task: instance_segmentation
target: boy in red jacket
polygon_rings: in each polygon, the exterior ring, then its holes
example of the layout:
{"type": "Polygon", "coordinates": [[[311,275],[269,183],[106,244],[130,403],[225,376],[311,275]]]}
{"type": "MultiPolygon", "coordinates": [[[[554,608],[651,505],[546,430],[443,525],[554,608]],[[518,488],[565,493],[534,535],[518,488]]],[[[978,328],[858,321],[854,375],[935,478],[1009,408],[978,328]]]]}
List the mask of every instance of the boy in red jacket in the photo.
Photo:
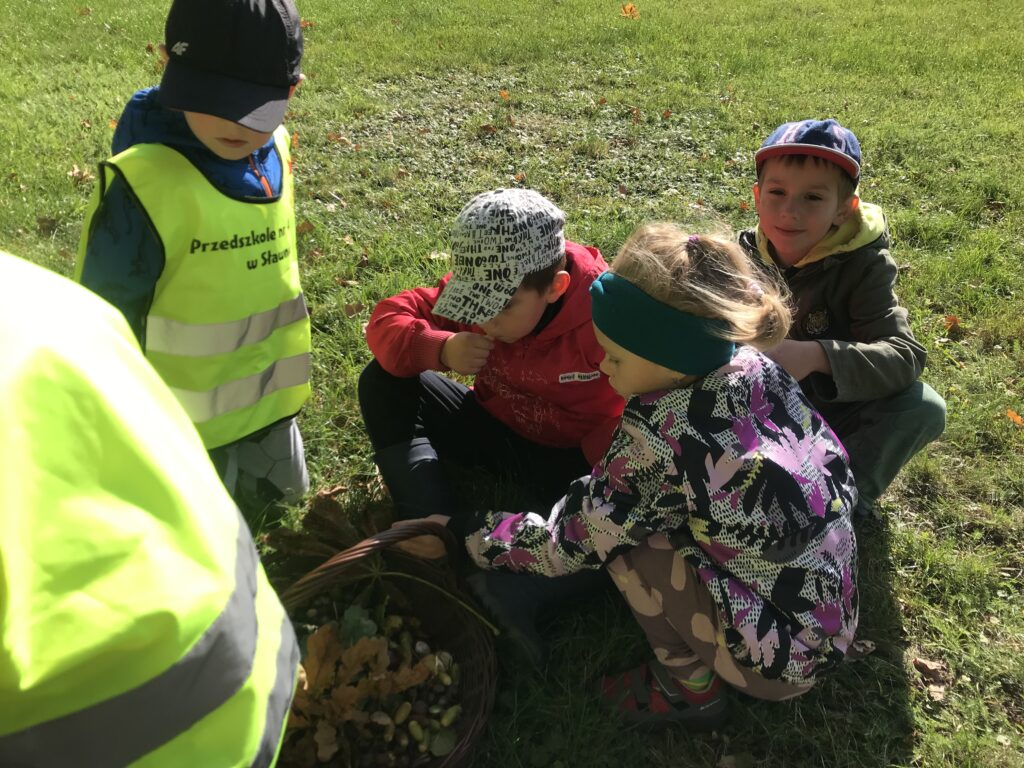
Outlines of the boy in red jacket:
{"type": "Polygon", "coordinates": [[[593,334],[589,286],[607,266],[597,249],[564,241],[564,213],[536,191],[519,189],[501,189],[476,195],[457,216],[452,233],[453,270],[435,287],[406,290],[377,304],[366,331],[368,345],[375,358],[362,373],[359,385],[359,402],[378,466],[394,500],[398,520],[439,514],[457,517],[457,507],[438,467],[438,457],[473,469],[484,468],[557,499],[573,479],[586,474],[608,445],[624,404],[599,369],[603,353],[593,334]],[[477,377],[471,389],[436,372],[448,371],[477,377]]]}
{"type": "Polygon", "coordinates": [[[532,490],[539,501],[551,502],[561,497],[571,481],[586,474],[609,445],[624,404],[598,368],[604,354],[593,332],[589,286],[608,267],[598,250],[564,240],[564,213],[538,192],[521,189],[499,189],[474,196],[458,215],[452,231],[452,270],[436,287],[410,289],[377,304],[365,333],[374,359],[362,373],[359,384],[360,406],[378,466],[394,500],[396,520],[439,515],[451,516],[449,524],[460,535],[467,504],[453,496],[438,459],[473,469],[486,469],[532,490]],[[473,389],[440,374],[438,370],[476,376],[473,389]]]}

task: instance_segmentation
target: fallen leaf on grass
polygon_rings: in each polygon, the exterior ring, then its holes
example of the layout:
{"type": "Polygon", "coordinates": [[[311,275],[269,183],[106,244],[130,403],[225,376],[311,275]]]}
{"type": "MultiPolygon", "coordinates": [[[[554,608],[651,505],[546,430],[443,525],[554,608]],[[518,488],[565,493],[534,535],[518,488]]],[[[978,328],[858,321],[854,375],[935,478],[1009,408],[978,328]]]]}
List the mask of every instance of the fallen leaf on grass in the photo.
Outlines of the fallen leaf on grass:
{"type": "Polygon", "coordinates": [[[663,111],[662,116],[663,119],[669,119],[672,115],[673,114],[671,110],[667,109],[663,111]]]}
{"type": "Polygon", "coordinates": [[[112,129],[116,129],[116,128],[118,124],[118,120],[115,118],[113,118],[108,121],[108,128],[112,129]]]}
{"type": "Polygon", "coordinates": [[[956,339],[963,335],[963,329],[960,323],[959,318],[955,315],[946,315],[943,321],[944,327],[948,337],[952,339],[956,339]]]}
{"type": "Polygon", "coordinates": [[[513,177],[514,181],[519,183],[523,183],[526,178],[526,174],[522,172],[518,172],[513,177]]]}
{"type": "Polygon", "coordinates": [[[307,220],[303,220],[296,228],[296,234],[299,235],[307,234],[315,229],[315,225],[307,220]]]}
{"type": "Polygon", "coordinates": [[[293,150],[297,148],[299,144],[299,131],[294,131],[291,135],[291,147],[293,150]]]}
{"type": "Polygon", "coordinates": [[[72,169],[66,174],[76,184],[81,184],[88,183],[94,180],[94,175],[86,169],[80,169],[77,165],[73,165],[72,169]]]}
{"type": "Polygon", "coordinates": [[[597,104],[600,105],[605,105],[608,103],[606,98],[602,96],[598,99],[597,104]]]}
{"type": "Polygon", "coordinates": [[[58,224],[56,219],[49,217],[36,217],[37,228],[40,235],[47,236],[51,235],[56,231],[58,224]]]}
{"type": "Polygon", "coordinates": [[[93,12],[91,7],[79,7],[77,10],[77,14],[84,17],[89,15],[93,12]]]}
{"type": "Polygon", "coordinates": [[[922,681],[930,699],[937,702],[943,701],[946,696],[946,690],[951,681],[951,676],[948,668],[944,662],[927,660],[922,658],[915,658],[912,663],[921,676],[922,681]]]}
{"type": "Polygon", "coordinates": [[[336,132],[328,132],[327,137],[328,141],[352,148],[353,144],[348,138],[341,134],[336,132]]]}
{"type": "Polygon", "coordinates": [[[315,26],[315,22],[305,19],[300,19],[300,28],[305,29],[315,26]]]}
{"type": "Polygon", "coordinates": [[[482,135],[492,135],[497,132],[497,128],[493,125],[488,123],[480,126],[477,130],[478,133],[482,135]]]}
{"type": "Polygon", "coordinates": [[[632,123],[635,124],[639,124],[642,119],[642,115],[641,110],[637,107],[632,107],[630,108],[632,123]]]}
{"type": "Polygon", "coordinates": [[[1016,411],[1012,409],[1008,409],[1006,415],[1013,423],[1019,427],[1024,427],[1024,419],[1016,411]]]}
{"type": "Polygon", "coordinates": [[[743,212],[745,212],[749,210],[749,203],[746,201],[741,201],[739,204],[739,210],[743,212]]]}
{"type": "Polygon", "coordinates": [[[351,318],[363,311],[365,307],[362,303],[349,303],[344,305],[343,308],[346,317],[351,318]]]}
{"type": "Polygon", "coordinates": [[[81,121],[81,126],[86,129],[91,129],[92,125],[91,121],[87,119],[81,121]]]}
{"type": "Polygon", "coordinates": [[[921,675],[923,680],[930,683],[937,683],[948,684],[951,678],[948,668],[944,662],[940,661],[933,661],[921,658],[914,658],[912,663],[921,675]]]}
{"type": "Polygon", "coordinates": [[[640,13],[634,3],[628,3],[621,6],[620,16],[634,20],[640,19],[640,13]]]}
{"type": "Polygon", "coordinates": [[[504,102],[510,101],[510,94],[508,90],[503,89],[499,91],[499,95],[504,102]]]}

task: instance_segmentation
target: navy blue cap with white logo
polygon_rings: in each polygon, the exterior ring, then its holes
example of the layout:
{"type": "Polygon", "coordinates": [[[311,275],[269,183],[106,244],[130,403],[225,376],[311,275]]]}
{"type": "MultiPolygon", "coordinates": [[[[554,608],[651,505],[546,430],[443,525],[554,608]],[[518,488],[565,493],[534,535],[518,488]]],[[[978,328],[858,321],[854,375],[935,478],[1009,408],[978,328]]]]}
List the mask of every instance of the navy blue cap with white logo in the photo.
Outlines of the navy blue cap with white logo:
{"type": "Polygon", "coordinates": [[[832,118],[824,120],[807,120],[785,123],[774,130],[763,143],[755,155],[756,170],[759,176],[764,161],[773,157],[796,154],[813,156],[828,160],[837,165],[857,183],[861,169],[861,151],[859,143],[854,133],[832,118]]]}
{"type": "Polygon", "coordinates": [[[291,87],[300,81],[303,44],[301,20],[292,0],[174,0],[165,24],[165,44],[169,58],[159,89],[159,102],[167,108],[213,115],[261,132],[271,132],[283,122],[291,87]]]}

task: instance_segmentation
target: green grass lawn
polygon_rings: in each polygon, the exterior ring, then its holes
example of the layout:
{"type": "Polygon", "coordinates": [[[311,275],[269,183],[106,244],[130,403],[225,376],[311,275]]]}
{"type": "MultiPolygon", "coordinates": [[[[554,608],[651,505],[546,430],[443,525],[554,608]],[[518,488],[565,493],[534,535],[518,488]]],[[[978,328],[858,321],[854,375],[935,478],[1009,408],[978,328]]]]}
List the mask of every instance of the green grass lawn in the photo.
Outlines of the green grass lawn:
{"type": "MultiPolygon", "coordinates": [[[[910,309],[915,333],[931,354],[924,378],[948,400],[946,435],[913,461],[883,500],[883,518],[861,523],[862,637],[878,644],[875,655],[845,667],[801,700],[776,705],[735,699],[733,724],[716,736],[624,732],[590,694],[590,679],[645,657],[644,641],[622,604],[609,599],[552,626],[553,661],[544,675],[503,654],[497,706],[473,766],[1024,766],[1024,429],[1011,415],[1024,412],[1024,35],[1019,0],[796,2],[792,0],[699,3],[638,0],[639,19],[624,18],[617,2],[590,0],[304,1],[307,79],[287,120],[295,135],[302,273],[314,324],[315,395],[301,418],[314,486],[348,486],[347,504],[358,514],[372,465],[356,402],[355,381],[369,356],[360,331],[375,301],[403,287],[429,282],[445,272],[446,231],[459,208],[474,193],[498,186],[527,185],[551,197],[569,214],[568,237],[599,247],[609,260],[636,223],[667,218],[697,228],[721,221],[736,228],[753,226],[753,152],[773,126],[788,119],[835,116],[857,132],[865,152],[862,198],[884,206],[893,230],[901,299],[910,309]],[[930,689],[914,659],[941,663],[948,672],[930,689]]],[[[159,80],[156,53],[167,5],[163,0],[5,0],[0,7],[0,164],[0,247],[69,275],[96,163],[107,155],[114,121],[132,91],[159,80]]]]}

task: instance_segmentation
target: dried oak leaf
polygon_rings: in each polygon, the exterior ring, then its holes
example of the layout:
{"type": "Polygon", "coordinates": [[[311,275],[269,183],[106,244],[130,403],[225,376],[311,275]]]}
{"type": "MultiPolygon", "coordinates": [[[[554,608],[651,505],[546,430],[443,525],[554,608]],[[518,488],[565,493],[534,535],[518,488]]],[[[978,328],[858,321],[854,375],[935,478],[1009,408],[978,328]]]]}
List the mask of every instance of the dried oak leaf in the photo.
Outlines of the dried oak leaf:
{"type": "Polygon", "coordinates": [[[307,730],[297,742],[282,752],[281,765],[290,768],[313,768],[318,764],[317,755],[317,747],[312,730],[307,730]]]}
{"type": "Polygon", "coordinates": [[[389,662],[387,640],[379,636],[373,637],[362,637],[352,645],[341,652],[337,677],[338,683],[347,684],[353,680],[368,667],[370,675],[386,671],[389,662]]]}
{"type": "Polygon", "coordinates": [[[339,748],[337,738],[337,730],[325,720],[321,720],[318,724],[314,738],[317,746],[317,758],[322,762],[327,762],[336,754],[339,748]]]}
{"type": "Polygon", "coordinates": [[[640,19],[640,14],[635,4],[630,2],[621,6],[620,16],[634,20],[640,19]]]}
{"type": "Polygon", "coordinates": [[[369,714],[361,709],[362,704],[373,697],[378,697],[376,681],[369,677],[364,677],[355,686],[338,686],[331,693],[329,701],[331,713],[335,721],[347,721],[366,722],[369,714]]]}
{"type": "Polygon", "coordinates": [[[307,652],[303,663],[307,679],[307,689],[311,696],[316,696],[336,684],[340,674],[338,666],[344,655],[335,624],[325,624],[317,629],[307,640],[307,652]]]}
{"type": "Polygon", "coordinates": [[[1008,409],[1006,415],[1013,423],[1019,427],[1024,427],[1024,419],[1016,411],[1012,409],[1008,409]]]}
{"type": "Polygon", "coordinates": [[[429,679],[431,675],[430,665],[421,659],[415,666],[401,666],[394,672],[383,679],[380,684],[381,695],[386,696],[396,693],[400,693],[410,688],[417,686],[429,679]]]}
{"type": "Polygon", "coordinates": [[[498,92],[500,97],[504,102],[508,102],[510,99],[510,94],[508,90],[503,89],[498,92]]]}

